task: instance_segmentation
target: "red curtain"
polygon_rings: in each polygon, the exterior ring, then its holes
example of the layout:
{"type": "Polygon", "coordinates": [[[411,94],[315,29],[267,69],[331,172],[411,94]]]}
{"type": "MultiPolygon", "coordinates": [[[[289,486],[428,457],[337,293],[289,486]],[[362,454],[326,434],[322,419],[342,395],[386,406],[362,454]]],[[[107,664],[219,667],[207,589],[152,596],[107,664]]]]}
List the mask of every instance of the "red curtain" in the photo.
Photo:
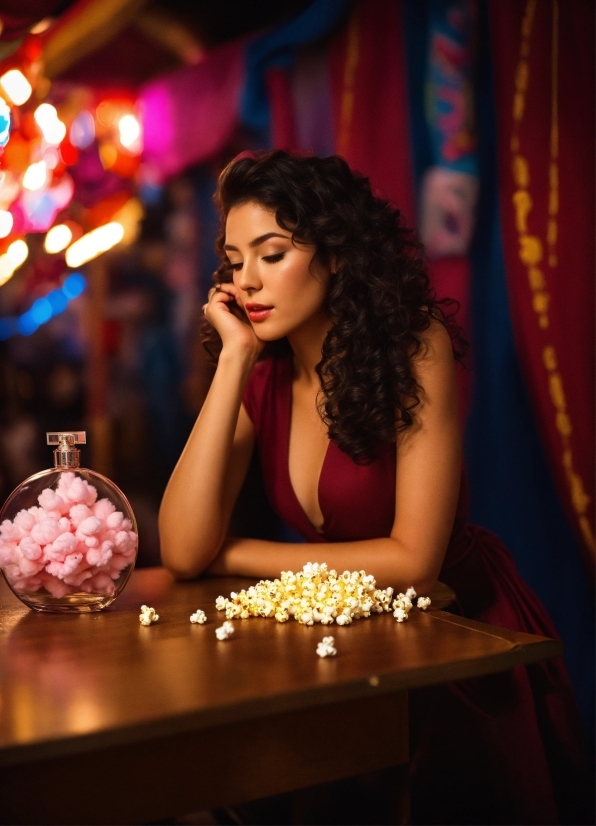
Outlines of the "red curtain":
{"type": "Polygon", "coordinates": [[[594,330],[593,325],[595,256],[594,241],[594,3],[578,0],[491,0],[490,7],[496,103],[502,233],[512,319],[519,354],[537,422],[561,498],[592,570],[594,565],[594,330]]]}
{"type": "Polygon", "coordinates": [[[369,177],[374,190],[380,195],[394,202],[405,215],[408,223],[412,226],[415,217],[406,78],[406,62],[404,50],[401,0],[361,0],[355,5],[347,24],[333,40],[330,49],[330,72],[336,134],[336,152],[347,160],[351,167],[369,177]]]}

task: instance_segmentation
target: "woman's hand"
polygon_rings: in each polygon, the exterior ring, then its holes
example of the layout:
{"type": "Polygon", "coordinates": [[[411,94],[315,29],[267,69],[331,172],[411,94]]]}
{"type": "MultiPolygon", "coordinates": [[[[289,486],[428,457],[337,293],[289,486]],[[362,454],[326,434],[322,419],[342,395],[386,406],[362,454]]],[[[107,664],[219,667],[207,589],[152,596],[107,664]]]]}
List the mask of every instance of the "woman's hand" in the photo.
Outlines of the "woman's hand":
{"type": "Polygon", "coordinates": [[[245,314],[240,302],[237,289],[233,283],[227,282],[215,286],[209,290],[207,303],[203,307],[204,315],[216,330],[222,339],[223,349],[228,350],[236,349],[245,352],[249,352],[256,358],[264,348],[264,342],[257,337],[245,314]]]}

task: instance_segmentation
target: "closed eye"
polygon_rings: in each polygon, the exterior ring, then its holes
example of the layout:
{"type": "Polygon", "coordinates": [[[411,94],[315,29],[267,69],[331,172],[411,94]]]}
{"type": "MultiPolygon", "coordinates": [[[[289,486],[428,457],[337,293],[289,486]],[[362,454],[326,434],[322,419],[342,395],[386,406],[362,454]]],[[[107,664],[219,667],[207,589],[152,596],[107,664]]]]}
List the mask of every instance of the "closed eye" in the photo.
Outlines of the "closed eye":
{"type": "Polygon", "coordinates": [[[242,267],[243,266],[242,262],[238,262],[240,263],[229,263],[228,266],[230,270],[235,271],[239,271],[242,267]]]}
{"type": "Polygon", "coordinates": [[[263,256],[263,260],[268,263],[271,264],[278,262],[283,259],[285,252],[279,252],[281,253],[274,254],[267,256],[263,256]]]}

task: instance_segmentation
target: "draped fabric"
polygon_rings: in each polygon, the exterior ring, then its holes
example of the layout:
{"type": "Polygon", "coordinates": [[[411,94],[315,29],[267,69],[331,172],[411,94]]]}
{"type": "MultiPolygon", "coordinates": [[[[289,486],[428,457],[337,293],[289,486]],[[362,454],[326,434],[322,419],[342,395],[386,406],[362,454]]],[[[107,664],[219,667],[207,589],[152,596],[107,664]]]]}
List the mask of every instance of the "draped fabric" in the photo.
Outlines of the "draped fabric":
{"type": "Polygon", "coordinates": [[[354,7],[347,24],[330,46],[330,69],[336,137],[336,152],[345,158],[351,167],[369,177],[374,191],[395,203],[404,214],[408,223],[413,224],[415,215],[412,170],[409,136],[409,120],[402,21],[402,0],[360,0],[354,7]]]}
{"type": "Polygon", "coordinates": [[[164,179],[180,172],[191,165],[210,161],[228,150],[239,130],[243,130],[245,142],[256,138],[259,149],[273,145],[293,146],[295,129],[292,120],[292,93],[286,94],[289,75],[283,73],[294,65],[299,48],[325,36],[340,24],[353,0],[316,0],[300,14],[279,27],[258,34],[239,38],[214,49],[198,65],[183,68],[146,84],[141,91],[140,100],[143,115],[144,159],[153,178],[164,179]]]}
{"type": "Polygon", "coordinates": [[[566,514],[580,541],[589,570],[594,570],[594,391],[593,309],[594,303],[594,57],[594,5],[580,0],[510,0],[506,3],[493,0],[490,5],[498,131],[497,136],[502,231],[511,313],[518,352],[536,420],[566,514]]]}
{"type": "Polygon", "coordinates": [[[164,180],[194,164],[208,161],[230,143],[237,127],[240,103],[245,74],[244,58],[246,45],[244,40],[236,40],[211,51],[203,62],[166,75],[145,85],[140,96],[144,145],[143,158],[154,178],[164,180]]]}

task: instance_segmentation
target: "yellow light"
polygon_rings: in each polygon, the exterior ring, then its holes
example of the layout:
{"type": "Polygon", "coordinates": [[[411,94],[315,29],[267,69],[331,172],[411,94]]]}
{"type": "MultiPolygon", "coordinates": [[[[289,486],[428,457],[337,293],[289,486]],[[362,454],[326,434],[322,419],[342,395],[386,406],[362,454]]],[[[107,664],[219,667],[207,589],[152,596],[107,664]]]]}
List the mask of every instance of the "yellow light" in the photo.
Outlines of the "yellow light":
{"type": "Polygon", "coordinates": [[[45,17],[30,29],[30,34],[40,34],[46,31],[53,24],[54,20],[52,17],[45,17]]]}
{"type": "Polygon", "coordinates": [[[9,245],[7,249],[6,254],[16,269],[24,263],[28,256],[29,252],[27,243],[23,240],[16,240],[9,245]]]}
{"type": "Polygon", "coordinates": [[[44,242],[44,249],[51,254],[59,252],[67,248],[72,239],[72,230],[65,224],[60,224],[51,228],[47,233],[44,242]]]}
{"type": "Polygon", "coordinates": [[[28,100],[32,93],[32,89],[31,85],[22,73],[17,69],[11,69],[0,77],[0,83],[8,96],[13,103],[20,106],[28,100]]]}
{"type": "Polygon", "coordinates": [[[137,198],[132,197],[114,214],[113,219],[123,226],[124,233],[122,241],[124,245],[130,244],[137,240],[140,230],[140,223],[144,216],[144,211],[141,203],[137,198]]]}
{"type": "Polygon", "coordinates": [[[66,264],[70,267],[78,267],[86,263],[119,243],[122,239],[124,235],[124,227],[118,222],[111,222],[84,235],[72,244],[66,251],[66,264]]]}
{"type": "Polygon", "coordinates": [[[33,191],[40,189],[44,186],[47,180],[47,168],[44,160],[31,164],[26,171],[23,177],[23,188],[33,191]]]}
{"type": "Polygon", "coordinates": [[[100,145],[99,150],[100,159],[105,170],[109,170],[118,160],[118,152],[114,146],[106,143],[100,145]]]}
{"type": "Polygon", "coordinates": [[[12,214],[8,211],[4,210],[0,210],[0,238],[4,238],[8,236],[12,230],[13,224],[13,218],[12,214]]]}
{"type": "Polygon", "coordinates": [[[141,132],[141,128],[139,122],[132,114],[127,114],[120,119],[118,124],[120,141],[124,147],[129,148],[133,146],[139,139],[141,132]]]}
{"type": "Polygon", "coordinates": [[[7,253],[3,253],[5,254],[0,255],[0,286],[7,282],[12,276],[16,268],[10,259],[7,253]]]}

